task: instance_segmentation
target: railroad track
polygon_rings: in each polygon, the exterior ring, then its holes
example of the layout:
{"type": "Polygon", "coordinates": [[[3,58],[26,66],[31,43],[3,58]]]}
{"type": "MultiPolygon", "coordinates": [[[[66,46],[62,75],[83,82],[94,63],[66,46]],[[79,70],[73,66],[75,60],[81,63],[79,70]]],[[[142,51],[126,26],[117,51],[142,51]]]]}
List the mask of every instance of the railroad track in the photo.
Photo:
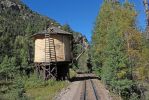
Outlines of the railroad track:
{"type": "MultiPolygon", "coordinates": [[[[98,95],[94,81],[91,79],[86,79],[88,80],[84,80],[83,85],[83,87],[81,96],[80,100],[100,100],[100,97],[98,95]]],[[[88,77],[89,77],[89,76],[88,75],[88,77]]]]}

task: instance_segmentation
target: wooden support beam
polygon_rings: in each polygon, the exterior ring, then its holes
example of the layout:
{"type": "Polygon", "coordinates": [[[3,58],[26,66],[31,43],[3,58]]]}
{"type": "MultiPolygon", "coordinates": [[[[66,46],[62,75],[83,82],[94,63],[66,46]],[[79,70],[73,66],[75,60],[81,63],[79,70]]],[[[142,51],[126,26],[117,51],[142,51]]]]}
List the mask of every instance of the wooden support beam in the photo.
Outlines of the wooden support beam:
{"type": "Polygon", "coordinates": [[[37,77],[38,77],[42,76],[44,80],[51,79],[49,78],[56,79],[57,77],[57,64],[54,62],[49,63],[49,65],[46,61],[45,63],[35,63],[34,67],[35,65],[35,71],[37,75],[37,77]]]}
{"type": "Polygon", "coordinates": [[[80,55],[75,59],[77,61],[85,51],[85,50],[80,53],[82,54],[78,54],[80,55]]]}

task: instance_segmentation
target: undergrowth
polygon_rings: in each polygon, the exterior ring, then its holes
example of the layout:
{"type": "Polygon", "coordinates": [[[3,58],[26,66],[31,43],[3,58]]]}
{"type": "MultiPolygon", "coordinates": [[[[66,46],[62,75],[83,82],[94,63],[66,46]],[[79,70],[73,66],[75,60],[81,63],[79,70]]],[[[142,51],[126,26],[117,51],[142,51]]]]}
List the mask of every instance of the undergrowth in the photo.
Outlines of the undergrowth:
{"type": "Polygon", "coordinates": [[[51,100],[60,90],[68,85],[68,82],[64,81],[60,81],[52,80],[45,81],[41,79],[37,78],[34,76],[30,77],[32,78],[27,79],[27,81],[25,83],[25,88],[27,97],[32,100],[51,100]]]}
{"type": "Polygon", "coordinates": [[[73,69],[69,69],[70,77],[70,79],[77,76],[77,74],[73,69]]]}
{"type": "Polygon", "coordinates": [[[62,88],[66,87],[69,83],[65,81],[61,81],[51,80],[44,81],[43,79],[39,78],[38,79],[36,75],[31,75],[30,77],[24,76],[26,77],[20,77],[20,76],[14,79],[7,82],[5,81],[0,81],[0,100],[51,100],[62,88]]]}

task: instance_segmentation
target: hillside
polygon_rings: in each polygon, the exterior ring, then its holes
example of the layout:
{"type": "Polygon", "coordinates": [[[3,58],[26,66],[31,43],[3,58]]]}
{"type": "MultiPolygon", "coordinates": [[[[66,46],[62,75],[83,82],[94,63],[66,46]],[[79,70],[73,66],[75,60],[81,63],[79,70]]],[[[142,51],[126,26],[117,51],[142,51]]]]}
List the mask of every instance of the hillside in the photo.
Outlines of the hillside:
{"type": "MultiPolygon", "coordinates": [[[[3,0],[1,1],[0,2],[0,41],[1,39],[0,45],[1,49],[0,50],[0,63],[4,60],[1,60],[8,56],[8,58],[15,57],[16,57],[18,63],[17,64],[18,66],[23,65],[24,67],[29,64],[32,63],[33,59],[33,45],[31,35],[39,31],[43,30],[46,26],[51,24],[52,22],[54,26],[61,26],[59,23],[54,20],[44,16],[42,16],[31,10],[19,0],[3,0]]],[[[62,25],[62,29],[69,31],[73,33],[75,38],[80,37],[81,37],[81,33],[74,32],[68,25],[64,25],[63,27],[62,25]]]]}
{"type": "MultiPolygon", "coordinates": [[[[11,56],[15,55],[13,51],[16,51],[13,49],[22,48],[21,46],[17,45],[17,47],[15,47],[14,43],[18,45],[19,39],[23,38],[22,43],[23,42],[27,39],[22,37],[24,36],[28,37],[28,40],[32,40],[31,39],[30,36],[36,32],[45,28],[47,24],[52,23],[57,26],[60,25],[60,24],[55,21],[44,16],[42,16],[32,11],[25,5],[19,0],[1,0],[0,3],[0,38],[1,42],[0,43],[1,50],[0,51],[1,54],[0,59],[3,59],[4,56],[7,55],[10,57],[11,56]]],[[[20,42],[19,44],[21,45],[20,42]]],[[[19,55],[18,53],[17,55],[19,55]]],[[[1,61],[3,60],[0,60],[1,61]]]]}
{"type": "MultiPolygon", "coordinates": [[[[41,15],[31,10],[24,4],[19,0],[1,0],[0,3],[0,54],[0,99],[4,97],[5,98],[10,97],[10,95],[14,98],[23,97],[25,91],[24,88],[26,81],[24,78],[29,80],[31,79],[27,79],[32,77],[29,76],[32,76],[33,72],[33,67],[34,47],[34,42],[31,36],[36,32],[44,30],[48,25],[61,26],[62,29],[73,33],[75,39],[77,39],[80,37],[82,37],[81,33],[76,32],[71,29],[69,25],[61,25],[57,22],[54,20],[47,17],[41,15]]],[[[42,81],[32,78],[31,81],[35,81],[31,84],[36,84],[37,87],[39,85],[35,82],[38,80],[40,84],[44,84],[46,83],[42,83],[42,81]]],[[[80,52],[81,51],[74,51],[75,55],[77,56],[80,52]]],[[[79,49],[78,48],[78,45],[74,45],[75,50],[79,49]]]]}

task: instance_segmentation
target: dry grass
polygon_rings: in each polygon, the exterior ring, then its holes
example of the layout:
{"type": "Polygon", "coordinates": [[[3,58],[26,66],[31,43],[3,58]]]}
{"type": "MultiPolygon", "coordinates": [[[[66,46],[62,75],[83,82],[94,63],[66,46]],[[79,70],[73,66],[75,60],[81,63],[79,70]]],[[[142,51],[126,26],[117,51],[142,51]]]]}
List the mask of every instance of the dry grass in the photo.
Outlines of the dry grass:
{"type": "Polygon", "coordinates": [[[29,99],[30,100],[51,100],[58,92],[69,84],[69,83],[65,81],[61,81],[51,80],[45,81],[42,79],[37,78],[34,74],[33,76],[32,76],[24,81],[25,87],[25,89],[26,93],[25,93],[29,99]]]}
{"type": "Polygon", "coordinates": [[[32,100],[32,99],[35,100],[52,100],[52,99],[60,90],[68,85],[68,82],[63,81],[59,81],[49,80],[48,83],[48,85],[39,87],[30,88],[26,88],[26,95],[32,100]]]}

